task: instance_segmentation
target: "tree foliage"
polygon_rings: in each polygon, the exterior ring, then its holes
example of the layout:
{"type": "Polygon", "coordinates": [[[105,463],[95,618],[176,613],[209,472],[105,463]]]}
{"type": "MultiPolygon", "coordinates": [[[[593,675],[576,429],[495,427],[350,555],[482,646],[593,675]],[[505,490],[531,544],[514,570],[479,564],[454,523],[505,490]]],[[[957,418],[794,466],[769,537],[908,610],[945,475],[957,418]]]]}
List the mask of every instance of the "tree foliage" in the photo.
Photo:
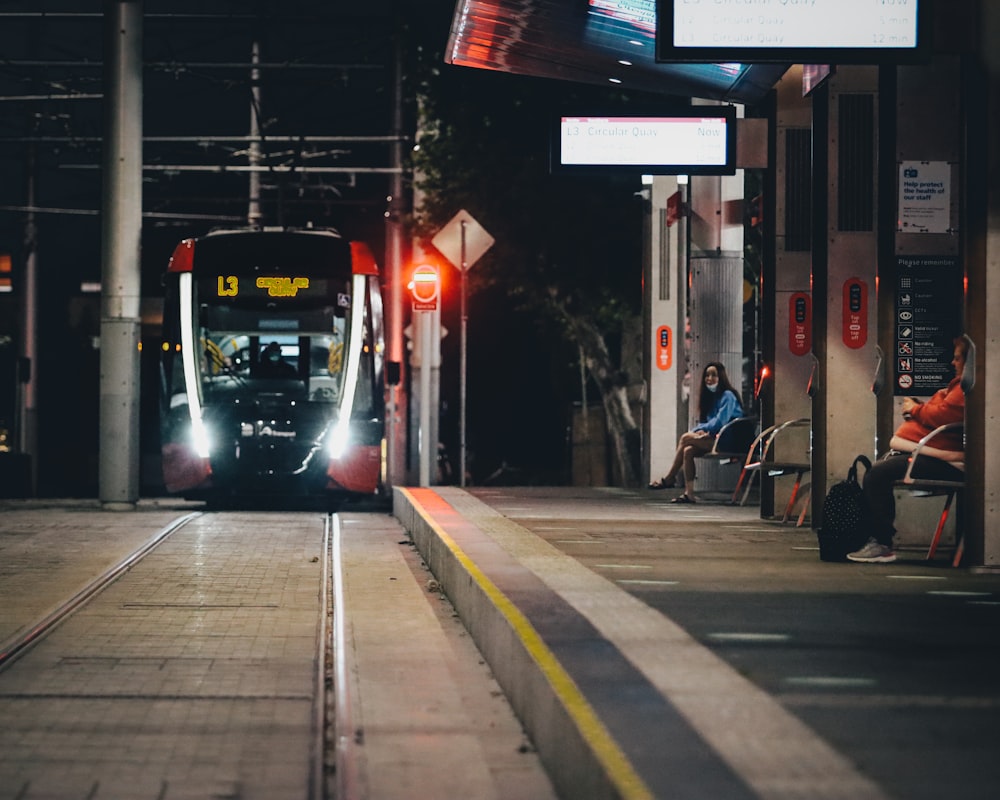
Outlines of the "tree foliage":
{"type": "Polygon", "coordinates": [[[513,312],[545,331],[556,334],[565,345],[566,360],[581,358],[603,401],[623,481],[635,484],[639,460],[639,437],[626,397],[626,386],[642,377],[622,374],[619,343],[627,322],[640,312],[642,292],[642,237],[643,207],[637,178],[616,176],[579,178],[551,173],[549,166],[549,131],[561,109],[619,106],[624,113],[634,102],[628,96],[603,93],[589,87],[433,64],[421,73],[418,145],[412,156],[418,200],[414,218],[414,232],[427,240],[460,209],[468,210],[495,238],[497,242],[469,274],[470,291],[500,290],[511,300],[513,312]]]}

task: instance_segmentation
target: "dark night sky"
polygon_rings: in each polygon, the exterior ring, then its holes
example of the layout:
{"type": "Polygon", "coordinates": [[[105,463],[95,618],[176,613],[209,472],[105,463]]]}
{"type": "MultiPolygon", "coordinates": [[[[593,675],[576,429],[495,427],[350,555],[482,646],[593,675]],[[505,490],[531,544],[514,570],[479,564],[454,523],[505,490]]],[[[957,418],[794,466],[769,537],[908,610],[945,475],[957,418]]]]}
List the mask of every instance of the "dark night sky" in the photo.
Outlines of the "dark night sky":
{"type": "MultiPolygon", "coordinates": [[[[99,295],[81,291],[81,285],[101,279],[101,139],[103,126],[102,69],[104,28],[99,3],[82,4],[77,0],[0,0],[0,253],[12,253],[17,283],[24,259],[25,206],[29,204],[29,182],[35,207],[49,210],[36,213],[37,241],[39,353],[34,366],[38,395],[40,494],[85,494],[95,491],[99,359],[92,340],[100,331],[99,295]]],[[[249,134],[251,103],[248,63],[253,41],[260,43],[261,76],[259,122],[266,137],[380,137],[392,134],[393,36],[401,19],[405,52],[443,50],[453,7],[452,1],[352,3],[290,0],[281,3],[220,0],[144,0],[143,163],[160,167],[246,165],[246,142],[207,140],[249,134]],[[202,142],[151,141],[158,137],[206,137],[202,142]]],[[[246,174],[155,169],[144,172],[142,258],[144,336],[155,331],[161,275],[177,241],[220,225],[242,224],[247,210],[249,182],[246,174]]],[[[387,174],[299,173],[262,176],[264,224],[312,224],[339,228],[348,237],[369,241],[381,260],[388,179],[387,174]]],[[[371,168],[391,166],[390,147],[384,143],[343,142],[304,143],[275,140],[262,145],[271,165],[371,168]]],[[[155,361],[143,356],[142,451],[156,453],[155,361]]],[[[17,294],[0,294],[0,337],[19,337],[17,294]]],[[[0,418],[12,392],[9,379],[3,380],[0,418]]]]}

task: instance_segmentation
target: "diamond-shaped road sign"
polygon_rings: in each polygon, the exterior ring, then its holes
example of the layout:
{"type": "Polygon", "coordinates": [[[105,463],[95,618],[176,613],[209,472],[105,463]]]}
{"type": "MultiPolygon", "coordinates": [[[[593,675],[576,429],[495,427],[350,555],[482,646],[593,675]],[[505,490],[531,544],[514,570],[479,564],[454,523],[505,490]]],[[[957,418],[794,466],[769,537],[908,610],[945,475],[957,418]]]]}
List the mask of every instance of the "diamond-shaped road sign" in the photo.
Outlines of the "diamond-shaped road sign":
{"type": "Polygon", "coordinates": [[[460,269],[469,269],[496,241],[468,212],[462,209],[431,239],[432,244],[451,262],[460,269]],[[463,227],[465,241],[464,266],[463,262],[462,243],[463,227]]]}

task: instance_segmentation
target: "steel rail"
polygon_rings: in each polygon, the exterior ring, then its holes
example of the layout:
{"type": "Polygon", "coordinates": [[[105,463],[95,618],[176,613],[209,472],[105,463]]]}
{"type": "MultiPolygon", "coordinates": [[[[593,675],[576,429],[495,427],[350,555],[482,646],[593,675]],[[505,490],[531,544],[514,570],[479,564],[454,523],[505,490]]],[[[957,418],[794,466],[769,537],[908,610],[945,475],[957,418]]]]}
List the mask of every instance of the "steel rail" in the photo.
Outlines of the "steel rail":
{"type": "Polygon", "coordinates": [[[192,512],[174,521],[156,534],[117,564],[90,582],[72,597],[52,610],[23,633],[18,632],[0,645],[0,670],[5,668],[75,611],[130,569],[164,540],[196,517],[200,516],[202,512],[192,512]]]}
{"type": "Polygon", "coordinates": [[[349,657],[344,578],[344,570],[342,558],[342,533],[339,515],[330,515],[333,534],[332,545],[333,588],[333,621],[332,642],[334,661],[334,723],[336,791],[334,795],[338,800],[357,800],[360,796],[360,783],[357,769],[358,761],[355,751],[361,733],[355,730],[351,700],[351,671],[349,657]]]}
{"type": "Polygon", "coordinates": [[[331,515],[327,514],[324,524],[320,589],[320,615],[317,630],[317,651],[313,713],[313,750],[311,754],[311,765],[308,796],[311,800],[322,800],[326,795],[324,783],[326,760],[326,695],[327,670],[329,663],[327,649],[329,644],[332,648],[330,616],[332,607],[330,582],[332,537],[331,530],[331,515]]]}

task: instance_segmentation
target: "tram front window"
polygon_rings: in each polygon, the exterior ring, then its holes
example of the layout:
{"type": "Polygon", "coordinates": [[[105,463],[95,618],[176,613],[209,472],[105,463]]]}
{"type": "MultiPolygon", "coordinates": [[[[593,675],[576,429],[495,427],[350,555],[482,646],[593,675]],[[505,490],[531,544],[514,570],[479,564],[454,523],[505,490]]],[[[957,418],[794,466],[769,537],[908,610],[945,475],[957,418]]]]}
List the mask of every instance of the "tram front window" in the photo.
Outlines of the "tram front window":
{"type": "Polygon", "coordinates": [[[301,309],[291,315],[285,308],[279,318],[260,310],[248,310],[224,306],[202,306],[200,335],[204,356],[201,360],[202,389],[207,399],[217,395],[247,392],[280,392],[317,402],[337,402],[344,384],[343,367],[347,333],[350,329],[348,316],[337,316],[332,307],[301,309]]]}

